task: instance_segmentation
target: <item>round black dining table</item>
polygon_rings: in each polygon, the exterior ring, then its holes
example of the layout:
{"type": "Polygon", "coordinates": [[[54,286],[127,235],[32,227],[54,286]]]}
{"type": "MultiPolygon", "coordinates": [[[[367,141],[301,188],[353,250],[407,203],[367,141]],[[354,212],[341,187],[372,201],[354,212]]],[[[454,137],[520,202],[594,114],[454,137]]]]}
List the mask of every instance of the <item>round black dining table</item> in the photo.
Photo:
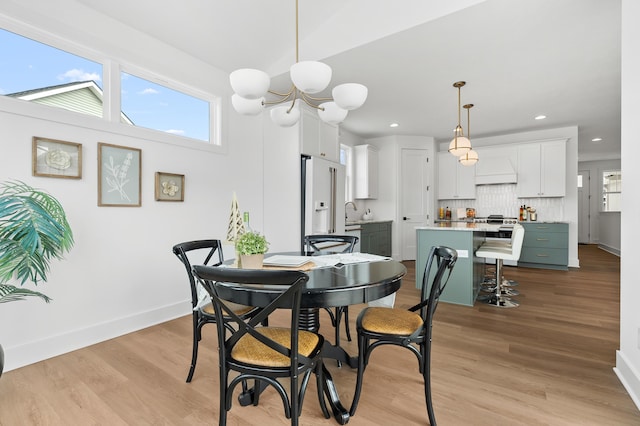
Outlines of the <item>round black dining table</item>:
{"type": "MultiPolygon", "coordinates": [[[[406,267],[400,262],[389,259],[354,263],[339,263],[334,266],[322,266],[303,271],[310,277],[304,288],[301,303],[303,308],[299,317],[300,328],[318,332],[320,326],[319,309],[323,308],[367,303],[395,293],[401,287],[401,279],[406,273],[406,267]]],[[[248,306],[266,306],[282,292],[281,288],[266,285],[224,286],[218,287],[219,295],[224,299],[248,306]]],[[[341,403],[329,370],[323,367],[323,385],[325,394],[329,401],[335,419],[341,424],[346,424],[349,419],[349,412],[341,403]]],[[[322,352],[324,358],[335,359],[353,368],[357,368],[357,358],[349,355],[344,349],[326,340],[322,352]]],[[[253,395],[263,389],[252,389],[239,396],[241,405],[253,404],[253,395]]],[[[265,259],[276,254],[297,255],[301,253],[267,253],[265,259]]],[[[308,259],[313,262],[313,256],[308,259]]]]}

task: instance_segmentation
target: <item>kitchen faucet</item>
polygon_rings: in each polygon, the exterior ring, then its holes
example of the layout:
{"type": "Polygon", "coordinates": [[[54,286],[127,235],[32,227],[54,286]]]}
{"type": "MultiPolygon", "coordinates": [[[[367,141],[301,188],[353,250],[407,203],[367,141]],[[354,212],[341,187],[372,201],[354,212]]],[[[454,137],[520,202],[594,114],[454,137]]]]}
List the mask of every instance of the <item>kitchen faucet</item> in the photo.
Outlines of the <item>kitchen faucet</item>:
{"type": "Polygon", "coordinates": [[[347,219],[347,212],[346,208],[350,203],[353,207],[354,211],[357,211],[357,207],[355,203],[353,201],[349,201],[345,203],[345,219],[347,219]]]}

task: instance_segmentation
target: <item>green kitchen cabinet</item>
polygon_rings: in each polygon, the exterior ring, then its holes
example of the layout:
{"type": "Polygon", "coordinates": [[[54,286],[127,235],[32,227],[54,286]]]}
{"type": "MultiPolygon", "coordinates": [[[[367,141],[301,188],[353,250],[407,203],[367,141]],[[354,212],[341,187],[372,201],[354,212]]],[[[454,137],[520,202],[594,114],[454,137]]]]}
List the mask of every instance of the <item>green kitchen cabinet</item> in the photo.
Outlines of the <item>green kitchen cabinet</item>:
{"type": "Polygon", "coordinates": [[[360,245],[360,252],[367,253],[390,257],[392,254],[391,229],[391,221],[364,223],[361,224],[360,245]]]}
{"type": "Polygon", "coordinates": [[[525,232],[523,244],[518,266],[549,269],[568,270],[568,237],[569,227],[568,223],[522,222],[525,232]]]}

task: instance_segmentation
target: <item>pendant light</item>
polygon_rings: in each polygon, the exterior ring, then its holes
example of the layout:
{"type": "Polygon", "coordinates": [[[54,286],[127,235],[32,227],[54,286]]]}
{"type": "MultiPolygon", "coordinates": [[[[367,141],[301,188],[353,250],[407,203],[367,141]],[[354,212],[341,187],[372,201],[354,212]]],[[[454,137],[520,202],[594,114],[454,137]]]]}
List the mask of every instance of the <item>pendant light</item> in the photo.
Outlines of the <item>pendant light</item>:
{"type": "MultiPolygon", "coordinates": [[[[462,165],[467,166],[471,166],[477,163],[479,158],[478,153],[472,149],[471,144],[469,149],[466,153],[459,157],[459,161],[462,165]]],[[[462,107],[467,110],[467,136],[470,142],[470,110],[475,104],[466,104],[462,107]]]]}
{"type": "Polygon", "coordinates": [[[298,0],[295,0],[296,12],[295,28],[296,32],[295,64],[290,67],[290,76],[292,84],[288,92],[281,93],[269,89],[270,81],[269,75],[260,70],[252,69],[240,69],[230,73],[230,82],[234,92],[231,101],[235,110],[244,115],[256,115],[262,112],[266,105],[275,105],[287,102],[287,104],[273,108],[270,114],[272,121],[281,127],[288,127],[297,123],[300,117],[299,100],[318,111],[320,118],[327,123],[338,124],[346,118],[348,111],[356,109],[363,105],[368,95],[368,90],[366,86],[356,83],[347,83],[336,86],[332,91],[332,97],[316,97],[312,95],[323,91],[330,83],[332,71],[328,65],[315,61],[299,61],[298,48],[299,43],[298,30],[298,0]],[[266,100],[267,93],[276,100],[266,100]]]}
{"type": "Polygon", "coordinates": [[[453,84],[453,88],[454,87],[458,89],[458,123],[454,131],[454,137],[450,143],[448,151],[455,156],[459,157],[471,150],[471,144],[468,138],[465,137],[463,129],[460,123],[460,116],[461,112],[460,103],[460,89],[467,83],[463,81],[458,81],[453,84]]]}

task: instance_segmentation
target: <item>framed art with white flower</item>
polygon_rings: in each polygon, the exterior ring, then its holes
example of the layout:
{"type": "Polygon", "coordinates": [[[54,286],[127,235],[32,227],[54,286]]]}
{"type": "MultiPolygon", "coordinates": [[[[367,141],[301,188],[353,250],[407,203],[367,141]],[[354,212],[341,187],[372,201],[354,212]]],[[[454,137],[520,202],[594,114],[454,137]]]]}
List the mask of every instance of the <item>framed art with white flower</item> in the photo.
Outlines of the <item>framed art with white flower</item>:
{"type": "Polygon", "coordinates": [[[82,144],[39,137],[32,137],[32,172],[33,176],[39,176],[60,178],[79,179],[82,177],[82,144]]]}
{"type": "Polygon", "coordinates": [[[185,176],[181,174],[176,174],[161,172],[155,172],[155,201],[184,201],[185,176]]]}
{"type": "Polygon", "coordinates": [[[141,206],[141,149],[127,147],[98,142],[98,206],[110,206],[137,207],[141,206]]]}

